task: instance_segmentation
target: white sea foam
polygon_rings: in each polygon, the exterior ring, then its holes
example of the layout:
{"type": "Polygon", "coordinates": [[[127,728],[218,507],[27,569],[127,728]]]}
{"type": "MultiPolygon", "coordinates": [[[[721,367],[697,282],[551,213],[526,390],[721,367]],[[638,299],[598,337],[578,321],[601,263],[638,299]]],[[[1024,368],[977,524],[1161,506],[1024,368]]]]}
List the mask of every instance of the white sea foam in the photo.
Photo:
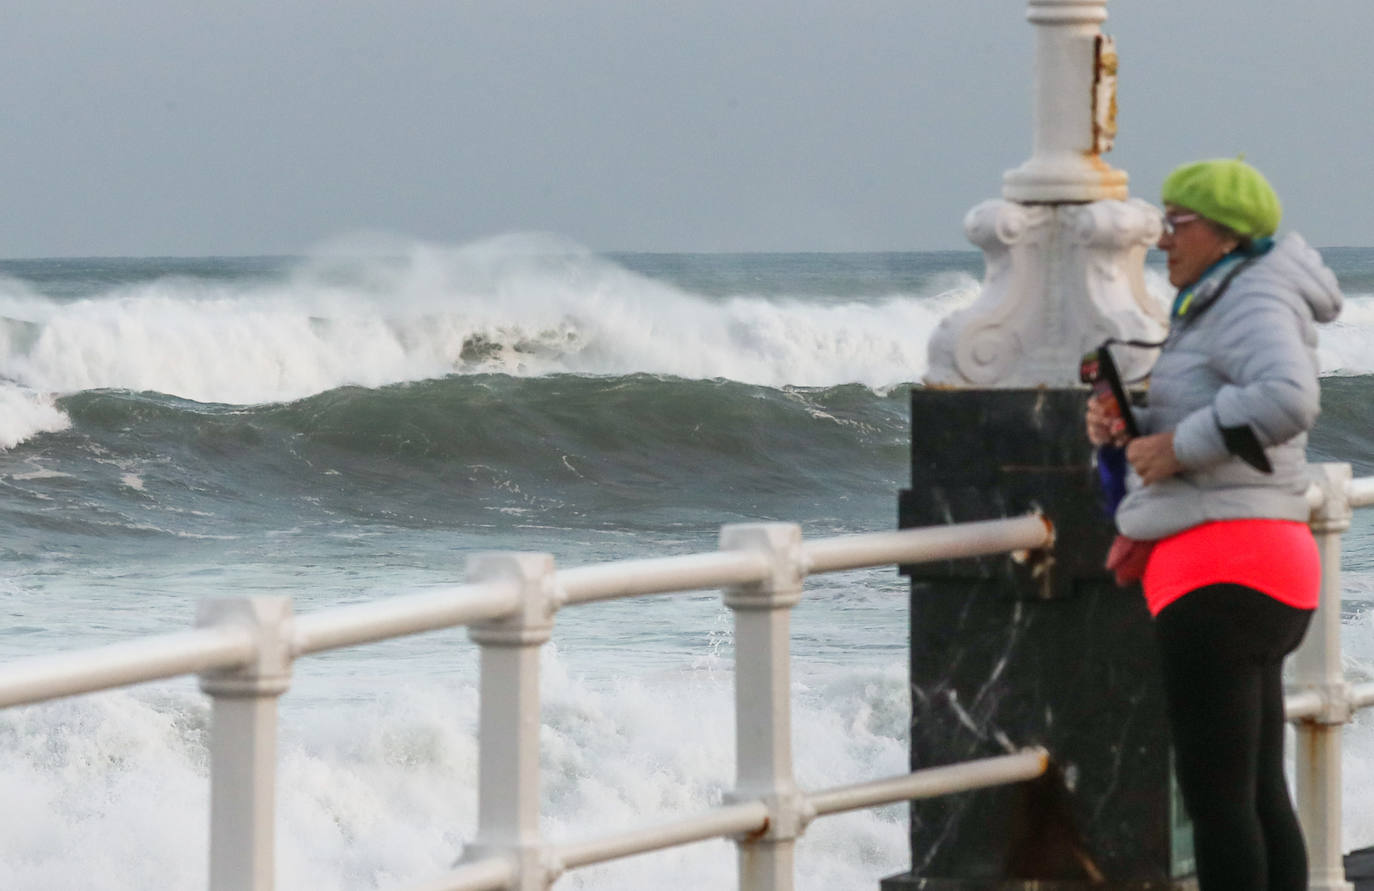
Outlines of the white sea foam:
{"type": "MultiPolygon", "coordinates": [[[[0,446],[6,449],[39,432],[59,430],[67,423],[52,397],[98,387],[160,392],[207,403],[250,404],[290,401],[344,385],[371,387],[472,372],[501,372],[528,377],[562,372],[607,375],[641,372],[697,379],[723,378],[765,386],[863,384],[878,390],[921,378],[926,368],[926,342],[942,318],[976,299],[980,283],[962,272],[938,276],[921,292],[850,301],[837,294],[825,300],[762,296],[706,297],[634,272],[553,237],[509,236],[454,248],[370,237],[330,244],[277,280],[226,282],[175,277],[116,288],[86,300],[52,300],[11,279],[0,284],[0,446]]],[[[1323,373],[1374,373],[1374,297],[1355,296],[1340,321],[1321,331],[1323,373]]],[[[1156,302],[1167,302],[1169,287],[1158,269],[1148,268],[1146,286],[1156,302]]]]}
{"type": "Polygon", "coordinates": [[[47,301],[28,292],[0,289],[0,317],[7,319],[0,373],[38,392],[66,393],[95,388],[152,390],[206,402],[245,404],[291,400],[346,384],[371,387],[471,371],[499,371],[520,375],[653,373],[695,378],[725,378],[765,385],[829,385],[854,382],[883,387],[918,378],[924,369],[925,343],[940,317],[973,297],[978,285],[966,276],[950,277],[944,294],[898,295],[877,302],[820,302],[740,296],[724,300],[707,298],[635,273],[554,239],[506,238],[451,249],[421,245],[373,245],[372,253],[325,251],[277,283],[228,284],[173,278],[131,286],[77,302],[47,301]]]}
{"type": "MultiPolygon", "coordinates": [[[[0,713],[0,736],[8,756],[0,768],[0,792],[8,803],[0,815],[0,885],[37,891],[84,888],[132,891],[203,886],[207,844],[206,704],[185,686],[95,696],[0,713]]],[[[346,891],[403,887],[444,873],[472,837],[476,822],[477,705],[471,677],[412,679],[403,690],[374,688],[318,695],[299,707],[284,699],[279,784],[278,873],[282,887],[329,887],[346,891]]],[[[568,673],[555,651],[546,656],[544,725],[541,734],[546,834],[553,840],[575,840],[692,815],[718,805],[733,779],[732,689],[729,673],[684,670],[647,681],[630,678],[593,686],[568,673]]],[[[904,771],[907,744],[871,712],[906,712],[904,667],[864,671],[797,693],[796,745],[798,777],[810,789],[904,771]]],[[[813,824],[799,848],[799,889],[875,887],[878,877],[901,870],[907,857],[904,810],[899,807],[826,818],[813,824]]],[[[573,872],[559,886],[617,891],[653,886],[681,891],[732,886],[736,861],[728,842],[717,841],[573,872]]]]}
{"type": "Polygon", "coordinates": [[[8,449],[39,433],[60,431],[70,427],[70,418],[56,406],[53,394],[36,392],[26,387],[0,382],[0,449],[8,449]]]}
{"type": "Polygon", "coordinates": [[[1348,296],[1340,316],[1336,321],[1320,328],[1319,357],[1323,374],[1360,375],[1374,373],[1374,295],[1354,295],[1348,296]]]}

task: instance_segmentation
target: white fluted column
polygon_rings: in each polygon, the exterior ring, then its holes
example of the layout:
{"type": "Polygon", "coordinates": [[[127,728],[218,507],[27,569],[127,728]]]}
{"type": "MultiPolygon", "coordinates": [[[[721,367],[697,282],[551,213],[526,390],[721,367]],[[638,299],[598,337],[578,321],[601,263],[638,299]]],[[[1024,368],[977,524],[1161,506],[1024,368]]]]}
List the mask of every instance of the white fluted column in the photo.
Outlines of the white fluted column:
{"type": "Polygon", "coordinates": [[[1032,157],[1019,167],[1004,174],[1003,197],[1018,202],[1078,202],[1127,198],[1127,174],[1104,163],[1100,154],[1110,149],[1115,133],[1115,88],[1117,57],[1113,42],[1100,33],[1100,25],[1106,18],[1106,0],[1029,0],[1027,18],[1035,27],[1035,41],[1032,157]]]}
{"type": "Polygon", "coordinates": [[[238,669],[201,674],[200,688],[213,698],[210,749],[211,808],[209,888],[213,891],[273,891],[275,879],[275,775],[277,752],[277,700],[290,684],[292,606],[288,597],[209,598],[200,605],[197,626],[238,625],[249,628],[255,637],[256,655],[252,662],[238,669]]]}
{"type": "Polygon", "coordinates": [[[794,782],[792,756],[790,686],[790,610],[800,601],[804,571],[800,527],[793,523],[724,525],[719,536],[722,550],[754,550],[766,554],[773,567],[769,577],[760,583],[727,589],[724,599],[735,615],[735,659],[737,779],[730,801],[763,800],[769,807],[769,820],[764,832],[737,840],[740,891],[790,891],[794,886],[794,844],[814,814],[794,782]]]}
{"type": "Polygon", "coordinates": [[[554,615],[561,602],[552,555],[533,553],[491,553],[474,555],[468,562],[467,580],[476,584],[509,584],[518,591],[519,606],[513,614],[495,621],[469,626],[469,636],[481,646],[479,737],[478,824],[476,839],[465,849],[463,863],[471,866],[489,858],[505,857],[515,876],[509,891],[545,891],[556,879],[562,868],[548,859],[540,831],[539,739],[541,722],[539,687],[541,646],[551,638],[554,615]]]}

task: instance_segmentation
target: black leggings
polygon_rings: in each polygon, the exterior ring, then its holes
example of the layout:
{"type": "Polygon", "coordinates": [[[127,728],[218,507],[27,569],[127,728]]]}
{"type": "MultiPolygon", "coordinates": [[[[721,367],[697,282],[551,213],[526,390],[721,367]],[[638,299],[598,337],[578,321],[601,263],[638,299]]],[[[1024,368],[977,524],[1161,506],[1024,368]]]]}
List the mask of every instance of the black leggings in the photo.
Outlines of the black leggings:
{"type": "Polygon", "coordinates": [[[1165,607],[1156,618],[1166,703],[1175,751],[1178,782],[1193,825],[1200,891],[1300,891],[1307,888],[1307,852],[1285,783],[1283,754],[1285,728],[1281,660],[1301,642],[1312,612],[1290,607],[1256,590],[1228,583],[1198,588],[1165,607]]]}

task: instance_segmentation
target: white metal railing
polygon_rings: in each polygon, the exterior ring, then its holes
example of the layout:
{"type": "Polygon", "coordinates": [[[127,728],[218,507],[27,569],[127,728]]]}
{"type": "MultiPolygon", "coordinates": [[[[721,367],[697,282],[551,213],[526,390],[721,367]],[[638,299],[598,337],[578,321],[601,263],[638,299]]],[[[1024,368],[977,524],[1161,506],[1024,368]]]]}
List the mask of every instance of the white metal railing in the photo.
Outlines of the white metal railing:
{"type": "MultiPolygon", "coordinates": [[[[29,658],[0,667],[0,708],[194,673],[212,699],[210,891],[271,891],[274,885],[276,698],[288,688],[293,662],[306,654],[464,625],[481,650],[477,834],[455,870],[407,891],[543,891],[566,870],[711,838],[733,837],[739,848],[740,889],[791,889],[793,845],[811,820],[826,814],[1035,778],[1044,773],[1049,755],[1043,748],[810,793],[797,789],[792,775],[789,644],[790,610],[800,599],[803,577],[823,572],[1047,548],[1054,532],[1042,516],[806,541],[793,524],[745,524],[722,527],[720,552],[555,570],[549,554],[485,553],[469,560],[467,584],[295,617],[285,597],[220,598],[202,602],[196,629],[70,653],[29,658]],[[551,636],[554,614],[561,607],[610,599],[720,587],[735,616],[737,783],[725,806],[656,826],[574,842],[550,843],[538,831],[539,648],[551,636]]],[[[1308,496],[1323,568],[1322,602],[1294,662],[1294,682],[1285,701],[1287,717],[1297,725],[1297,801],[1309,849],[1312,891],[1346,891],[1341,850],[1341,730],[1359,708],[1374,705],[1374,681],[1351,686],[1342,675],[1340,652],[1340,540],[1356,507],[1374,506],[1374,478],[1352,479],[1349,464],[1318,464],[1308,496]]]]}
{"type": "Polygon", "coordinates": [[[1331,463],[1314,466],[1314,481],[1308,492],[1312,530],[1317,541],[1322,567],[1322,587],[1319,605],[1302,645],[1294,655],[1293,683],[1285,700],[1286,717],[1295,724],[1297,745],[1295,753],[1297,809],[1307,843],[1309,858],[1309,888],[1313,891],[1349,891],[1351,886],[1345,881],[1341,833],[1342,785],[1342,729],[1360,708],[1374,705],[1374,682],[1351,686],[1344,676],[1341,657],[1341,537],[1351,524],[1353,508],[1374,505],[1374,477],[1352,479],[1351,465],[1331,463]]]}
{"type": "Polygon", "coordinates": [[[465,624],[480,649],[478,820],[477,835],[454,870],[408,891],[544,890],[566,870],[711,838],[732,837],[738,843],[740,887],[749,891],[783,891],[793,886],[793,845],[812,819],[843,811],[1030,779],[1045,773],[1049,755],[1042,748],[809,793],[796,787],[792,768],[790,690],[790,609],[800,601],[804,576],[823,572],[1048,548],[1054,532],[1046,518],[1036,514],[1018,518],[804,542],[795,524],[744,524],[723,526],[718,553],[619,562],[558,571],[547,554],[488,553],[469,559],[467,584],[295,617],[286,597],[217,598],[202,602],[195,629],[88,650],[27,659],[0,666],[0,708],[193,673],[212,700],[209,888],[213,891],[270,891],[274,886],[274,826],[277,699],[289,686],[293,661],[307,654],[465,624]],[[539,833],[539,648],[551,635],[555,613],[560,607],[617,598],[719,587],[735,616],[737,783],[724,806],[661,825],[573,842],[549,843],[539,833]]]}

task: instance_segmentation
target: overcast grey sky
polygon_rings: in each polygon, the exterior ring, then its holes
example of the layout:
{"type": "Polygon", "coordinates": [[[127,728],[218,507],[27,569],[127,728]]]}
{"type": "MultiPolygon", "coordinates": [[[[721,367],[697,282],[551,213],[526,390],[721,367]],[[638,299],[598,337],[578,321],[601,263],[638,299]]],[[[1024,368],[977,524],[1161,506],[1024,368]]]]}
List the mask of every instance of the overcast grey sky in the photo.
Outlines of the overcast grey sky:
{"type": "MultiPolygon", "coordinates": [[[[1017,0],[514,0],[12,0],[0,10],[0,257],[294,253],[336,235],[371,229],[453,244],[508,231],[552,231],[602,251],[883,250],[963,248],[961,218],[971,205],[1000,193],[1001,173],[1028,157],[1033,30],[1017,0]]],[[[1285,203],[1286,224],[1321,245],[1374,245],[1374,62],[1374,3],[1369,0],[1112,0],[1106,25],[1121,54],[1119,138],[1108,161],[1131,172],[1133,194],[1155,200],[1162,176],[1178,161],[1243,152],[1272,179],[1285,203]]]]}

